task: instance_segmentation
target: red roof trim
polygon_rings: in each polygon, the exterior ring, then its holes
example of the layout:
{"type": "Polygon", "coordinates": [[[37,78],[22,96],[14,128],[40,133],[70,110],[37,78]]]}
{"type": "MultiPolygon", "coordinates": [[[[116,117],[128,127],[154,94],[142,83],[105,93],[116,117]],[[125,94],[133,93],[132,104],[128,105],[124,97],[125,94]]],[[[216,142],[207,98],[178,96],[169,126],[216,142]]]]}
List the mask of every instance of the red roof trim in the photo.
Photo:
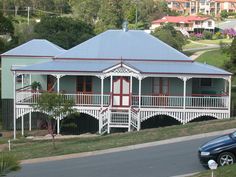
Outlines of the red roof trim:
{"type": "Polygon", "coordinates": [[[0,55],[2,57],[20,57],[33,58],[47,58],[49,57],[52,58],[56,56],[40,56],[26,55],[0,55]]]}

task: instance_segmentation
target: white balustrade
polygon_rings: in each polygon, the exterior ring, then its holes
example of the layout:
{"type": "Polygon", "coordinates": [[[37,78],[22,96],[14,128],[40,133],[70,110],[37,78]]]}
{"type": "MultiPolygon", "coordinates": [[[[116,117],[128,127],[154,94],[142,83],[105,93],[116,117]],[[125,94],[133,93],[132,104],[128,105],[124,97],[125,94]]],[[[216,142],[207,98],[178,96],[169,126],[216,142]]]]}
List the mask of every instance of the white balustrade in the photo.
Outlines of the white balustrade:
{"type": "MultiPolygon", "coordinates": [[[[154,96],[144,95],[146,96],[141,96],[141,107],[174,107],[176,108],[183,107],[183,97],[181,96],[154,96]]],[[[132,97],[132,106],[137,106],[139,101],[138,97],[139,96],[135,95],[133,96],[132,97]]]]}
{"type": "MultiPolygon", "coordinates": [[[[187,96],[186,99],[186,109],[198,108],[199,109],[206,109],[213,108],[227,109],[229,105],[229,97],[227,96],[216,97],[210,96],[187,96]]],[[[155,108],[153,107],[162,108],[175,108],[179,109],[183,108],[183,96],[160,96],[146,95],[142,95],[141,98],[141,107],[146,108],[155,108]]],[[[101,94],[86,94],[80,93],[78,94],[64,94],[65,99],[69,100],[69,99],[74,101],[75,105],[84,106],[101,106],[101,94]]],[[[20,90],[16,92],[16,103],[25,104],[36,104],[38,100],[41,93],[37,92],[33,92],[30,90],[20,90]]],[[[104,94],[103,97],[103,105],[105,106],[109,106],[110,104],[110,95],[108,94],[104,94]]],[[[133,95],[132,98],[132,106],[138,106],[139,104],[139,96],[137,95],[133,95]]]]}
{"type": "Polygon", "coordinates": [[[206,96],[208,97],[186,97],[186,108],[207,108],[205,109],[212,108],[228,108],[229,101],[228,96],[216,97],[212,97],[206,96]]]}
{"type": "MultiPolygon", "coordinates": [[[[213,108],[219,108],[224,109],[228,108],[229,102],[229,97],[227,96],[215,97],[211,96],[195,97],[190,96],[192,97],[187,96],[186,99],[186,108],[200,108],[204,109],[213,108]]],[[[165,107],[170,108],[182,108],[183,106],[183,96],[160,96],[145,95],[141,96],[141,107],[148,108],[156,107],[161,108],[165,107]]],[[[138,106],[139,100],[138,95],[133,95],[132,98],[132,106],[138,106]]]]}
{"type": "MultiPolygon", "coordinates": [[[[100,106],[101,104],[101,94],[84,94],[80,93],[82,94],[63,94],[66,100],[73,100],[76,105],[85,106],[100,106]]],[[[38,100],[41,93],[28,91],[19,91],[21,92],[16,92],[16,103],[27,104],[36,104],[38,100]]],[[[104,106],[108,106],[110,102],[110,95],[106,94],[103,97],[103,102],[104,106]]]]}

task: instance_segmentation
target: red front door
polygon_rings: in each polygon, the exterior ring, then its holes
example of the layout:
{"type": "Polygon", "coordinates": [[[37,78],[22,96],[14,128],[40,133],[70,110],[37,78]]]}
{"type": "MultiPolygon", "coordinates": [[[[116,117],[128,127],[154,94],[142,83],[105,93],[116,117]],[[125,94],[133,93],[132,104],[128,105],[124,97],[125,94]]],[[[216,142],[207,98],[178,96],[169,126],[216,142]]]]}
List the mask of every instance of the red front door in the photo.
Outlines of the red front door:
{"type": "Polygon", "coordinates": [[[115,79],[113,83],[113,88],[112,101],[112,105],[116,107],[129,107],[130,105],[130,82],[127,78],[123,77],[119,77],[115,79]]]}

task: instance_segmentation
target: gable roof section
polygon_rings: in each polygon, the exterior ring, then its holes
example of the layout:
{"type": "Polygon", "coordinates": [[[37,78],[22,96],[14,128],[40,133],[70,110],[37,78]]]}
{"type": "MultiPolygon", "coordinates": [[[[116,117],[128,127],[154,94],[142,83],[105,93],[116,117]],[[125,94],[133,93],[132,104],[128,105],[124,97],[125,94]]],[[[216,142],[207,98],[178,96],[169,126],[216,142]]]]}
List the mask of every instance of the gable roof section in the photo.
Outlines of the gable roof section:
{"type": "Polygon", "coordinates": [[[21,45],[6,52],[1,55],[2,56],[26,56],[41,57],[39,56],[46,57],[53,57],[66,51],[66,50],[44,39],[33,39],[21,45]]]}
{"type": "Polygon", "coordinates": [[[88,40],[74,47],[66,52],[55,57],[55,59],[98,59],[129,60],[165,60],[172,61],[170,60],[179,61],[192,61],[191,59],[163,42],[149,34],[145,33],[144,31],[138,30],[129,30],[126,32],[122,30],[109,30],[88,40]]]}

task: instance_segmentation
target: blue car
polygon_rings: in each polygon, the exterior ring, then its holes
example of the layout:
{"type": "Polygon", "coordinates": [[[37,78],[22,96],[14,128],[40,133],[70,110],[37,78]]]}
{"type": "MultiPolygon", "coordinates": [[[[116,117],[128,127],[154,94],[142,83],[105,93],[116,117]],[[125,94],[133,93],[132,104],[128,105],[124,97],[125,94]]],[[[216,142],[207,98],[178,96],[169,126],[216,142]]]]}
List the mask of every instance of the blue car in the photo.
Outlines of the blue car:
{"type": "Polygon", "coordinates": [[[218,164],[218,166],[223,166],[235,163],[236,161],[236,132],[234,132],[214,139],[202,145],[199,149],[198,154],[200,161],[202,165],[207,167],[208,165],[208,161],[212,159],[213,160],[215,160],[218,164]]]}

